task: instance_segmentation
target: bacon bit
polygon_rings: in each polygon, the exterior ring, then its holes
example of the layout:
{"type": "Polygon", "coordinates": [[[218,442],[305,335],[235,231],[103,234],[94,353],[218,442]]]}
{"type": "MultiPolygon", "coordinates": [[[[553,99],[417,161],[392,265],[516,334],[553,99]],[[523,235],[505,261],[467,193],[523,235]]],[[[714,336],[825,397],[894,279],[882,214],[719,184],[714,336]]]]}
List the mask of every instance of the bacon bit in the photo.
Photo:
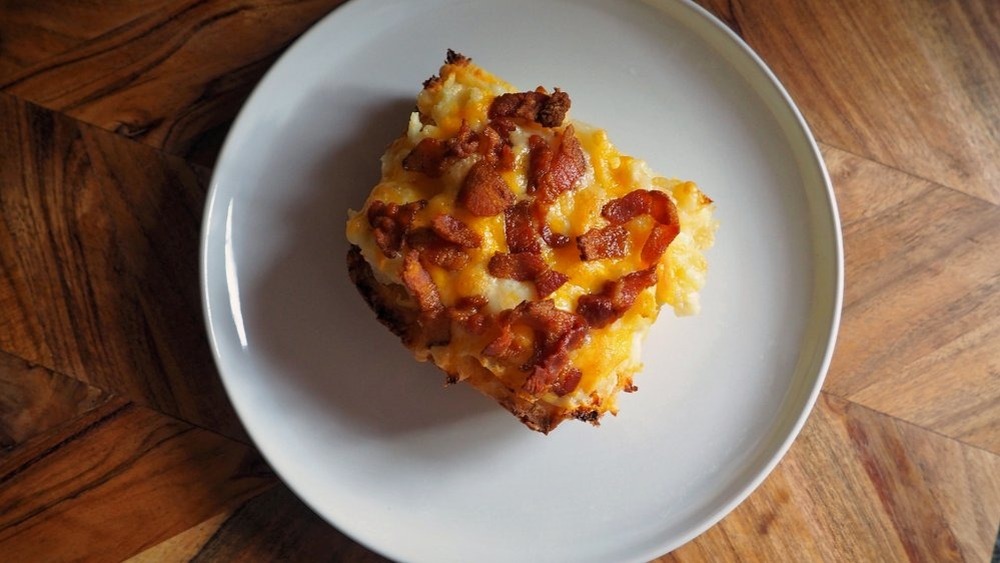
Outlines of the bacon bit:
{"type": "Polygon", "coordinates": [[[507,359],[517,355],[521,351],[514,338],[515,335],[509,325],[501,325],[501,331],[497,338],[490,342],[482,351],[482,355],[489,357],[493,357],[503,359],[507,359]]]}
{"type": "MultiPolygon", "coordinates": [[[[585,332],[586,327],[579,316],[571,312],[558,309],[550,298],[539,301],[524,301],[514,310],[516,319],[541,333],[544,346],[551,346],[568,335],[581,331],[585,332]]],[[[575,343],[579,345],[583,340],[575,343]]]]}
{"type": "Polygon", "coordinates": [[[544,127],[557,127],[561,125],[571,105],[571,101],[568,95],[557,88],[552,95],[547,94],[543,88],[539,87],[536,91],[503,94],[495,98],[491,104],[488,114],[490,119],[507,118],[518,118],[536,122],[544,127]]]}
{"type": "Polygon", "coordinates": [[[504,117],[499,117],[494,119],[493,119],[488,123],[488,127],[496,131],[502,140],[506,143],[510,143],[510,134],[516,130],[517,126],[513,119],[504,117]]]}
{"type": "Polygon", "coordinates": [[[416,213],[426,205],[426,200],[420,200],[401,205],[394,203],[386,203],[380,200],[375,200],[370,203],[367,213],[368,222],[373,229],[373,233],[376,243],[385,255],[390,258],[395,258],[399,256],[404,236],[414,220],[416,213]]]}
{"type": "Polygon", "coordinates": [[[480,235],[459,219],[447,214],[443,214],[436,217],[432,220],[432,228],[435,233],[444,240],[465,248],[478,248],[481,244],[481,239],[480,235]]]}
{"type": "Polygon", "coordinates": [[[463,269],[469,264],[470,257],[462,248],[446,244],[444,245],[431,245],[421,252],[421,257],[429,263],[434,264],[450,271],[457,271],[463,269]]]}
{"type": "Polygon", "coordinates": [[[541,246],[537,236],[538,224],[535,213],[530,202],[523,199],[505,212],[505,234],[508,250],[513,253],[522,252],[541,252],[541,246]]]}
{"type": "Polygon", "coordinates": [[[461,297],[454,306],[448,308],[447,311],[449,318],[463,326],[469,333],[480,335],[486,332],[490,318],[487,314],[481,312],[481,309],[487,305],[488,301],[486,297],[481,295],[461,297]]]}
{"type": "Polygon", "coordinates": [[[569,95],[557,88],[554,93],[546,98],[543,102],[537,114],[536,121],[544,127],[557,127],[561,125],[571,105],[571,101],[569,95]]]}
{"type": "Polygon", "coordinates": [[[569,280],[568,276],[555,270],[547,269],[534,278],[534,283],[539,297],[544,298],[555,292],[557,290],[569,280]]]}
{"type": "Polygon", "coordinates": [[[663,225],[679,225],[679,216],[676,206],[666,193],[659,191],[651,190],[646,192],[651,199],[649,211],[654,220],[663,225]]]}
{"type": "Polygon", "coordinates": [[[646,264],[651,264],[659,260],[669,246],[679,233],[679,224],[675,223],[667,225],[657,223],[653,227],[641,251],[641,259],[646,264]]]}
{"type": "Polygon", "coordinates": [[[650,214],[655,221],[661,224],[668,225],[680,222],[675,204],[664,192],[656,190],[635,190],[622,197],[608,202],[602,209],[602,216],[614,224],[622,224],[635,217],[644,214],[650,214]]]}
{"type": "Polygon", "coordinates": [[[424,313],[438,313],[442,311],[443,307],[438,290],[429,274],[420,261],[420,253],[415,250],[410,250],[405,254],[403,267],[401,273],[401,277],[404,284],[417,301],[420,310],[424,313]]]}
{"type": "Polygon", "coordinates": [[[423,138],[402,161],[403,170],[418,172],[432,178],[437,178],[443,175],[446,165],[446,159],[447,147],[440,140],[432,138],[423,138]]]}
{"type": "Polygon", "coordinates": [[[515,161],[515,156],[513,150],[509,144],[505,144],[501,146],[497,162],[497,168],[501,171],[510,171],[514,169],[515,161]]]}
{"type": "Polygon", "coordinates": [[[646,190],[635,190],[622,197],[610,201],[603,206],[602,211],[602,216],[613,224],[622,224],[637,216],[644,214],[649,213],[651,207],[651,203],[646,190]]]}
{"type": "Polygon", "coordinates": [[[515,308],[504,311],[498,316],[499,334],[482,352],[486,356],[511,359],[522,351],[515,337],[513,325],[520,324],[532,329],[534,336],[534,354],[522,369],[530,372],[523,386],[524,391],[537,396],[564,379],[566,384],[562,387],[569,390],[574,374],[568,372],[569,353],[581,346],[587,334],[588,327],[586,321],[578,315],[556,308],[553,301],[547,299],[542,301],[524,301],[515,308]]]}
{"type": "Polygon", "coordinates": [[[515,309],[515,314],[523,322],[535,330],[535,355],[527,367],[532,370],[523,386],[524,390],[533,395],[541,394],[548,388],[559,381],[561,374],[567,369],[569,352],[581,346],[587,334],[588,327],[584,319],[578,315],[556,308],[552,300],[548,299],[542,301],[524,302],[515,309]]]}
{"type": "Polygon", "coordinates": [[[542,238],[546,243],[549,246],[553,248],[560,248],[569,244],[571,241],[570,237],[559,233],[554,233],[548,225],[543,223],[541,227],[541,234],[542,238]]]}
{"type": "Polygon", "coordinates": [[[444,141],[433,138],[423,138],[402,161],[402,166],[404,170],[421,173],[432,178],[439,178],[457,160],[463,159],[476,152],[479,146],[479,137],[468,126],[464,120],[455,136],[444,141]]]}
{"type": "Polygon", "coordinates": [[[535,121],[541,107],[548,96],[543,92],[535,91],[531,92],[506,93],[496,97],[491,103],[488,113],[490,119],[505,117],[510,118],[519,118],[531,121],[535,121]]]}
{"type": "Polygon", "coordinates": [[[606,282],[601,294],[591,294],[580,296],[578,300],[576,309],[577,313],[584,317],[591,326],[595,328],[602,328],[616,320],[620,315],[616,313],[614,305],[609,297],[605,294],[609,292],[609,285],[616,282],[606,282]]]}
{"type": "Polygon", "coordinates": [[[451,160],[464,158],[476,152],[479,146],[479,137],[468,126],[464,119],[456,136],[445,141],[445,145],[447,149],[446,157],[451,160]]]}
{"type": "Polygon", "coordinates": [[[532,135],[529,139],[529,171],[527,181],[527,194],[534,194],[538,189],[542,179],[549,171],[552,164],[553,152],[546,141],[540,135],[532,135]]]}
{"type": "Polygon", "coordinates": [[[514,310],[509,309],[502,312],[497,316],[496,323],[500,330],[499,335],[484,348],[482,352],[484,356],[502,359],[509,359],[519,354],[523,350],[515,338],[515,333],[513,332],[514,310]]]}
{"type": "Polygon", "coordinates": [[[628,274],[614,281],[605,282],[600,294],[590,294],[579,297],[577,305],[577,311],[593,328],[602,328],[620,318],[633,304],[641,291],[656,284],[657,279],[656,266],[628,274]]]}
{"type": "Polygon", "coordinates": [[[492,216],[503,212],[514,204],[515,196],[499,172],[487,160],[481,160],[472,166],[464,180],[456,199],[457,203],[476,216],[492,216]]]}
{"type": "Polygon", "coordinates": [[[539,200],[544,205],[551,204],[561,194],[573,188],[586,170],[586,161],[580,142],[575,136],[573,126],[569,125],[564,130],[559,139],[558,147],[554,149],[545,144],[544,140],[536,136],[529,138],[530,160],[528,183],[529,193],[537,191],[539,200]]]}
{"type": "Polygon", "coordinates": [[[630,251],[629,231],[620,225],[610,225],[605,227],[592,229],[577,238],[577,246],[580,252],[581,260],[586,261],[608,258],[621,258],[627,256],[630,251]]]}
{"type": "Polygon", "coordinates": [[[410,248],[418,250],[421,258],[425,264],[433,264],[451,271],[456,271],[466,267],[470,258],[463,248],[441,238],[434,230],[425,227],[412,230],[406,236],[406,242],[410,248]]]}
{"type": "Polygon", "coordinates": [[[582,377],[582,371],[576,368],[569,368],[563,372],[557,382],[552,386],[552,390],[557,396],[562,397],[576,389],[582,377]]]}
{"type": "Polygon", "coordinates": [[[539,254],[528,252],[520,252],[511,254],[497,253],[492,256],[488,264],[488,272],[495,277],[503,279],[513,279],[519,281],[530,281],[546,270],[546,264],[539,254]]]}
{"type": "Polygon", "coordinates": [[[513,169],[514,165],[514,154],[509,144],[509,138],[505,138],[491,123],[480,132],[478,138],[478,151],[485,159],[496,167],[499,171],[509,171],[513,169]]]}
{"type": "Polygon", "coordinates": [[[654,190],[636,190],[620,198],[608,202],[602,209],[602,215],[613,224],[621,224],[639,215],[648,214],[656,221],[642,249],[641,258],[647,264],[657,261],[679,233],[680,229],[679,215],[676,206],[666,193],[654,190]]]}
{"type": "Polygon", "coordinates": [[[455,306],[460,309],[474,310],[478,310],[484,307],[488,304],[488,297],[481,295],[474,295],[472,296],[465,296],[458,299],[455,306]]]}

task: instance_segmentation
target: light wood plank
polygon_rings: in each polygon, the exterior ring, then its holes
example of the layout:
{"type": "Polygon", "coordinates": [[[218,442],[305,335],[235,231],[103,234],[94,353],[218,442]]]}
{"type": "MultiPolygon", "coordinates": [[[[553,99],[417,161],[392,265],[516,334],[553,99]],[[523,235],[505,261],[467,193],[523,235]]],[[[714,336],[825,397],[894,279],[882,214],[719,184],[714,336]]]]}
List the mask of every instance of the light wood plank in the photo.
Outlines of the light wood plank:
{"type": "Polygon", "coordinates": [[[824,393],[794,446],[765,483],[730,515],[699,538],[664,557],[660,561],[710,561],[733,560],[794,561],[816,560],[837,561],[987,561],[1000,519],[1000,456],[974,448],[824,393]]]}
{"type": "Polygon", "coordinates": [[[1000,207],[829,147],[823,149],[842,209],[846,262],[845,304],[840,335],[826,387],[830,392],[1000,454],[1000,231],[1000,207]]]}
{"type": "Polygon", "coordinates": [[[801,109],[820,141],[995,203],[1000,203],[1000,77],[1000,11],[995,0],[969,0],[961,2],[916,2],[908,0],[861,2],[854,0],[774,0],[765,2],[714,0],[699,0],[710,10],[715,12],[746,40],[776,73],[801,109]]]}

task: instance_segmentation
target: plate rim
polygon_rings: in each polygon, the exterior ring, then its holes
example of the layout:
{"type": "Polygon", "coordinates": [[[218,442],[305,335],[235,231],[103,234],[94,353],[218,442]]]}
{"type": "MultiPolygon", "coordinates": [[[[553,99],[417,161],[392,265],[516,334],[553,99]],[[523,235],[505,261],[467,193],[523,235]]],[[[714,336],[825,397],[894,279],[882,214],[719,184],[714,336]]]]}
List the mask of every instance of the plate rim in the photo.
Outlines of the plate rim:
{"type": "MultiPolygon", "coordinates": [[[[823,234],[833,246],[833,271],[834,275],[830,307],[821,316],[829,316],[829,324],[819,326],[822,352],[808,395],[785,437],[768,458],[728,501],[686,532],[645,550],[636,545],[634,560],[647,560],[664,555],[688,543],[718,523],[756,491],[787,453],[813,411],[829,369],[836,345],[842,315],[844,284],[844,261],[843,234],[836,197],[826,164],[815,138],[799,108],[781,82],[760,56],[719,18],[692,0],[632,0],[650,6],[671,17],[672,8],[685,10],[700,20],[705,29],[713,30],[741,56],[745,57],[753,71],[759,73],[776,92],[782,109],[789,112],[795,132],[803,137],[810,162],[799,163],[798,170],[806,171],[806,163],[816,168],[822,188],[803,182],[802,192],[807,196],[815,188],[831,232],[823,234]]],[[[310,500],[307,494],[278,471],[272,456],[243,421],[246,417],[231,388],[232,376],[227,377],[223,365],[224,360],[217,332],[213,327],[209,277],[210,239],[212,221],[219,192],[221,164],[231,157],[236,143],[234,134],[247,119],[247,108],[252,107],[262,88],[286,59],[293,57],[304,42],[329,20],[349,17],[349,12],[379,5],[377,0],[348,0],[328,12],[291,43],[266,71],[242,105],[227,134],[213,169],[205,201],[199,238],[199,285],[202,313],[214,363],[228,398],[255,448],[274,470],[279,479],[306,505],[329,524],[372,551],[396,559],[402,559],[404,555],[393,545],[378,545],[352,530],[348,524],[333,517],[310,500]]],[[[808,315],[810,325],[815,322],[817,304],[813,304],[808,315]]],[[[813,265],[814,292],[818,265],[813,265]]],[[[615,7],[615,0],[600,0],[615,7]]],[[[792,142],[791,135],[787,131],[783,138],[792,142]]]]}

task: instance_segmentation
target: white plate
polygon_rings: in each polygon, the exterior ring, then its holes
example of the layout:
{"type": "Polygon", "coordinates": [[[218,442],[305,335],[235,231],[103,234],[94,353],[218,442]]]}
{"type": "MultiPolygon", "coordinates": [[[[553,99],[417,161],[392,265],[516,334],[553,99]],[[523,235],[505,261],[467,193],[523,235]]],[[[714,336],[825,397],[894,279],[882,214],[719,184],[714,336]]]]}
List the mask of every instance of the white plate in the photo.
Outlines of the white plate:
{"type": "Polygon", "coordinates": [[[217,362],[234,405],[258,447],[289,486],[323,517],[361,542],[392,558],[418,561],[608,561],[651,559],[683,544],[720,519],[756,487],[788,448],[817,396],[835,340],[842,290],[842,251],[834,197],[816,145],[794,105],[766,67],[742,42],[698,7],[680,2],[547,1],[353,0],[316,25],[275,64],[242,110],[217,164],[206,212],[202,256],[204,304],[217,362]],[[421,82],[436,70],[450,46],[524,89],[556,85],[571,93],[575,118],[605,127],[623,152],[643,157],[660,173],[695,180],[717,203],[721,221],[700,316],[678,319],[665,310],[647,341],[638,393],[621,397],[619,417],[607,417],[600,428],[570,421],[547,437],[527,430],[506,412],[465,386],[442,388],[443,375],[427,364],[418,364],[375,319],[346,277],[344,224],[348,208],[358,208],[379,176],[378,158],[388,142],[401,133],[421,82]]]}

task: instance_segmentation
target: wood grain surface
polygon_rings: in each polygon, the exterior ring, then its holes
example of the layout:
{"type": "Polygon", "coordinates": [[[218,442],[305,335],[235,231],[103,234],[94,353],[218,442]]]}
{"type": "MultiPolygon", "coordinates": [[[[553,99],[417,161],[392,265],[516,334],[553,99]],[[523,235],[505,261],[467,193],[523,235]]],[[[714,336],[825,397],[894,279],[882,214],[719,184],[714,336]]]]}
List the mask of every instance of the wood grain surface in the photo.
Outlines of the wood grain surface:
{"type": "MultiPolygon", "coordinates": [[[[197,243],[208,180],[221,142],[243,99],[288,44],[343,0],[0,0],[0,561],[384,561],[317,517],[274,476],[246,437],[223,392],[206,340],[197,290],[197,243]]],[[[789,90],[819,140],[840,205],[846,256],[846,293],[839,342],[823,393],[797,442],[760,488],[718,525],[658,561],[987,561],[1000,528],[1000,11],[995,1],[700,0],[759,53],[789,90]]]]}

